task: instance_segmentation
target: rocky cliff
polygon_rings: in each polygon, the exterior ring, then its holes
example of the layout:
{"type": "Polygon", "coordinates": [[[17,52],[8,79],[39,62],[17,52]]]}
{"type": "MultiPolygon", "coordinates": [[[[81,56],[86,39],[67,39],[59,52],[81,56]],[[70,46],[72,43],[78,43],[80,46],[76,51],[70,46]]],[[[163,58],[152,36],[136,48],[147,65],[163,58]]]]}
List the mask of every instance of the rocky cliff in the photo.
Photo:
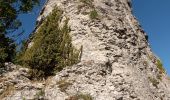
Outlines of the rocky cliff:
{"type": "MultiPolygon", "coordinates": [[[[72,43],[77,49],[81,49],[81,58],[79,63],[72,66],[68,66],[54,76],[50,77],[46,80],[39,82],[35,82],[31,81],[27,78],[28,74],[28,69],[8,63],[6,64],[7,68],[6,67],[7,72],[4,72],[1,76],[0,92],[1,94],[0,99],[5,100],[28,100],[32,99],[39,100],[170,100],[170,80],[167,76],[165,70],[164,70],[160,61],[152,52],[149,46],[146,33],[142,29],[136,18],[132,15],[131,4],[131,0],[48,0],[38,18],[38,22],[37,27],[35,31],[41,26],[41,24],[45,18],[52,10],[56,6],[63,11],[61,20],[59,25],[63,25],[64,20],[68,18],[69,19],[68,24],[71,30],[70,35],[72,38],[72,43]]],[[[30,42],[29,47],[34,44],[30,42]]]]}

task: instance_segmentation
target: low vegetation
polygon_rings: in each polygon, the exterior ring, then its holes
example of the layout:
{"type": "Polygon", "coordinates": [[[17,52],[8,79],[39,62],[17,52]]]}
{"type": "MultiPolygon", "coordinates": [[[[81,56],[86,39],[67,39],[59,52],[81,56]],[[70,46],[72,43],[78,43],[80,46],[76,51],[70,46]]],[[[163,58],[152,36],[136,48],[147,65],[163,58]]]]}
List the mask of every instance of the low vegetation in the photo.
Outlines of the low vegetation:
{"type": "Polygon", "coordinates": [[[4,99],[3,98],[8,96],[14,92],[15,88],[14,86],[10,85],[8,86],[7,87],[4,91],[4,93],[3,91],[0,95],[0,100],[4,99]]]}
{"type": "Polygon", "coordinates": [[[4,67],[4,63],[7,62],[12,61],[13,57],[14,59],[15,53],[15,45],[12,40],[6,37],[5,36],[4,34],[0,34],[0,68],[4,67]]]}
{"type": "Polygon", "coordinates": [[[73,96],[72,96],[65,100],[93,100],[92,96],[88,94],[84,94],[80,93],[82,94],[77,94],[73,96]]]}
{"type": "Polygon", "coordinates": [[[59,87],[61,92],[66,92],[67,88],[72,85],[72,83],[66,80],[59,80],[61,81],[57,82],[58,87],[59,87]]]}
{"type": "Polygon", "coordinates": [[[90,19],[93,19],[91,20],[96,19],[98,18],[98,12],[95,10],[93,10],[91,11],[89,17],[90,15],[90,19]]]}
{"type": "Polygon", "coordinates": [[[30,40],[34,43],[30,48],[23,50],[23,52],[19,57],[19,61],[22,65],[26,66],[31,69],[30,72],[30,78],[33,79],[40,79],[54,74],[52,73],[56,72],[61,71],[64,67],[72,65],[78,62],[79,56],[79,50],[75,49],[71,42],[72,40],[70,36],[69,35],[70,29],[67,24],[69,20],[67,19],[64,24],[63,27],[60,27],[59,22],[61,20],[62,16],[62,11],[56,7],[52,12],[44,21],[40,27],[34,35],[32,40],[30,40]]]}
{"type": "Polygon", "coordinates": [[[42,88],[38,93],[37,92],[34,98],[34,100],[44,100],[45,92],[42,88]]]}
{"type": "Polygon", "coordinates": [[[154,87],[158,88],[159,81],[154,78],[148,77],[149,81],[151,82],[154,87]]]}
{"type": "Polygon", "coordinates": [[[86,6],[92,9],[92,11],[90,11],[89,16],[91,20],[97,19],[99,15],[98,14],[98,13],[95,8],[92,2],[95,0],[80,0],[80,2],[81,2],[85,5],[80,5],[78,6],[78,10],[79,12],[81,8],[82,10],[82,7],[86,6]]]}
{"type": "Polygon", "coordinates": [[[92,1],[93,2],[95,0],[80,0],[80,2],[81,2],[87,6],[93,7],[92,1]]]}
{"type": "Polygon", "coordinates": [[[166,73],[166,72],[161,61],[159,60],[157,60],[157,66],[160,72],[160,74],[165,73],[166,73]]]}

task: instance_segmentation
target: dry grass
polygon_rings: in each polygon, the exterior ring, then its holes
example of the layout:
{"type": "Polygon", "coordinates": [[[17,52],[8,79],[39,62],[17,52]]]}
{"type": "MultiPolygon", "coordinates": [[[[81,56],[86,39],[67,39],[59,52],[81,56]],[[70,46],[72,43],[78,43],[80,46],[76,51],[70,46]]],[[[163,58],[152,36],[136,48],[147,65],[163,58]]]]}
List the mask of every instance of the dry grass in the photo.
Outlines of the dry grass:
{"type": "Polygon", "coordinates": [[[15,87],[13,86],[8,86],[2,94],[0,94],[0,100],[1,100],[6,97],[13,93],[13,92],[15,89],[15,87]]]}
{"type": "Polygon", "coordinates": [[[154,87],[158,88],[159,81],[158,81],[154,78],[148,77],[149,81],[151,82],[154,87]]]}
{"type": "Polygon", "coordinates": [[[69,82],[65,79],[62,79],[64,80],[59,80],[61,81],[57,82],[58,87],[59,87],[61,92],[66,92],[67,88],[73,84],[69,82]]]}
{"type": "Polygon", "coordinates": [[[77,94],[72,96],[65,100],[93,100],[92,96],[88,94],[84,94],[80,93],[82,94],[77,94]]]}

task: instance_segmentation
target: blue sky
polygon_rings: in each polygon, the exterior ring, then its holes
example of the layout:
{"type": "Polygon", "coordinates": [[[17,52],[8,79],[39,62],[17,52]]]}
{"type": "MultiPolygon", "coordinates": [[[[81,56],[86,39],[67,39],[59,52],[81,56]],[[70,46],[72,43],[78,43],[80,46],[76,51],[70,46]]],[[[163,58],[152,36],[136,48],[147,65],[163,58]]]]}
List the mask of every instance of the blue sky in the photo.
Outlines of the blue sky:
{"type": "MultiPolygon", "coordinates": [[[[162,61],[168,74],[170,75],[170,0],[133,0],[133,11],[134,15],[135,15],[145,31],[149,36],[149,42],[153,51],[162,61]]],[[[41,2],[40,6],[36,7],[33,11],[28,14],[23,14],[19,16],[19,19],[22,21],[23,25],[20,31],[23,29],[25,30],[25,34],[17,40],[22,40],[28,38],[30,33],[33,31],[35,25],[36,19],[43,4],[45,0],[41,0],[41,2]]]]}
{"type": "Polygon", "coordinates": [[[149,36],[149,42],[154,53],[161,59],[168,74],[170,75],[170,0],[133,0],[133,10],[134,14],[137,18],[140,23],[145,31],[149,36]]]}
{"type": "Polygon", "coordinates": [[[24,34],[23,34],[17,39],[17,43],[18,43],[22,40],[28,39],[28,38],[30,34],[31,32],[32,34],[32,32],[35,27],[35,25],[36,21],[41,9],[42,9],[42,7],[44,4],[45,0],[40,0],[40,5],[39,6],[35,6],[33,10],[33,11],[30,12],[26,14],[20,14],[18,17],[18,18],[22,23],[21,29],[20,27],[19,30],[16,31],[16,33],[19,33],[23,31],[24,29],[24,34]]]}

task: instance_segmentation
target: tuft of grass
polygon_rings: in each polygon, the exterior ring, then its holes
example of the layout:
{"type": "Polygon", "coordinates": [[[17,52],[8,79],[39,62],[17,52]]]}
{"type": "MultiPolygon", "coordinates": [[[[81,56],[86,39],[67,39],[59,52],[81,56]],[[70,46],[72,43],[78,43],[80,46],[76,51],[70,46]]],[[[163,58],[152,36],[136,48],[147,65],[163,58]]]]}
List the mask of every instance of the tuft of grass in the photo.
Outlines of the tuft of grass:
{"type": "Polygon", "coordinates": [[[93,19],[91,20],[96,19],[99,17],[97,16],[99,16],[97,11],[95,10],[93,10],[91,11],[89,17],[90,15],[90,19],[93,19]]]}
{"type": "Polygon", "coordinates": [[[40,99],[44,98],[45,94],[45,91],[42,89],[37,93],[36,94],[34,99],[37,100],[42,100],[40,99]]]}
{"type": "Polygon", "coordinates": [[[159,74],[157,75],[157,79],[162,80],[162,76],[163,75],[159,74]]]}
{"type": "Polygon", "coordinates": [[[22,100],[26,100],[25,96],[24,98],[23,96],[22,100]]]}
{"type": "Polygon", "coordinates": [[[93,7],[92,1],[93,2],[95,0],[80,0],[80,2],[81,2],[87,6],[93,7]]]}
{"type": "Polygon", "coordinates": [[[65,100],[93,100],[92,96],[89,94],[84,94],[80,93],[82,94],[77,94],[73,96],[72,96],[65,100]]]}
{"type": "Polygon", "coordinates": [[[151,82],[154,87],[158,88],[159,81],[158,81],[154,78],[148,77],[149,81],[151,82]]]}
{"type": "Polygon", "coordinates": [[[4,99],[3,98],[8,96],[14,92],[15,88],[14,86],[11,85],[7,86],[7,87],[3,93],[1,94],[0,95],[0,100],[4,99]]]}
{"type": "Polygon", "coordinates": [[[59,87],[61,92],[66,92],[67,88],[73,84],[69,82],[65,79],[63,80],[59,80],[61,81],[57,82],[58,87],[59,87]]]}
{"type": "MultiPolygon", "coordinates": [[[[85,5],[79,5],[78,8],[78,12],[80,12],[82,8],[86,6],[92,9],[94,9],[89,13],[88,11],[89,16],[91,20],[97,19],[99,15],[98,14],[98,13],[95,8],[93,4],[93,1],[95,0],[80,0],[80,2],[81,2],[85,5]]],[[[85,11],[84,14],[86,15],[85,11]]]]}
{"type": "Polygon", "coordinates": [[[165,73],[166,73],[166,72],[161,61],[159,60],[157,60],[157,66],[160,72],[160,74],[165,73]]]}

